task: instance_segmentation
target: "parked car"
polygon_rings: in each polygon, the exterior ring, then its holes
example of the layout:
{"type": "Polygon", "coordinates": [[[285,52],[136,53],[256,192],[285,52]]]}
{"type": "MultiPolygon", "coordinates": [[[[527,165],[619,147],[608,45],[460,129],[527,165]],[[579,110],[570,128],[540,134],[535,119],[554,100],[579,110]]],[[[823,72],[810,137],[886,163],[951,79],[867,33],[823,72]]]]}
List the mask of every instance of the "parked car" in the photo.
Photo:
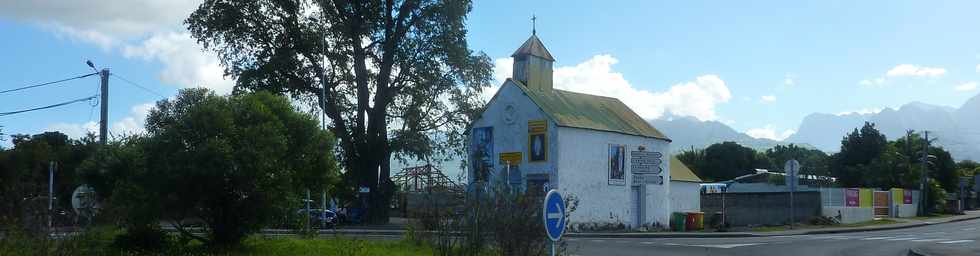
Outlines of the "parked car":
{"type": "MultiPolygon", "coordinates": [[[[329,210],[323,209],[310,209],[309,215],[310,219],[310,224],[312,227],[327,228],[331,228],[339,223],[338,216],[335,212],[329,210]]],[[[301,216],[306,216],[306,208],[297,210],[297,214],[301,216]]]]}

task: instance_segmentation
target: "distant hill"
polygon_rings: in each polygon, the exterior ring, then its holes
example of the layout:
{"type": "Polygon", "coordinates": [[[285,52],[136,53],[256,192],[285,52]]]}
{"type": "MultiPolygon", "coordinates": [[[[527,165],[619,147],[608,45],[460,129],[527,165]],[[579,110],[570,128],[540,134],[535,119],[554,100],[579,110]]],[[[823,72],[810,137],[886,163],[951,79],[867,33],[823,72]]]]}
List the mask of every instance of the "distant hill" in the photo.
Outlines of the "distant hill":
{"type": "MultiPolygon", "coordinates": [[[[659,118],[649,121],[652,125],[673,140],[671,144],[672,151],[677,152],[693,148],[697,149],[701,149],[716,143],[728,141],[732,141],[757,150],[764,150],[778,145],[789,144],[788,142],[784,142],[767,139],[754,138],[746,134],[739,132],[728,126],[720,122],[714,121],[701,121],[691,117],[674,117],[659,118]]],[[[797,143],[804,147],[813,148],[805,143],[797,143]]]]}
{"type": "Polygon", "coordinates": [[[848,133],[861,126],[866,120],[875,123],[877,128],[884,133],[890,141],[905,135],[905,130],[912,129],[918,131],[929,130],[931,138],[938,138],[935,144],[943,147],[950,151],[956,161],[968,159],[980,161],[980,94],[970,99],[959,108],[934,105],[918,102],[912,102],[895,109],[887,108],[878,113],[866,114],[853,114],[839,115],[816,113],[806,116],[795,133],[785,140],[788,142],[807,143],[827,152],[834,152],[839,151],[840,141],[848,133]]]}

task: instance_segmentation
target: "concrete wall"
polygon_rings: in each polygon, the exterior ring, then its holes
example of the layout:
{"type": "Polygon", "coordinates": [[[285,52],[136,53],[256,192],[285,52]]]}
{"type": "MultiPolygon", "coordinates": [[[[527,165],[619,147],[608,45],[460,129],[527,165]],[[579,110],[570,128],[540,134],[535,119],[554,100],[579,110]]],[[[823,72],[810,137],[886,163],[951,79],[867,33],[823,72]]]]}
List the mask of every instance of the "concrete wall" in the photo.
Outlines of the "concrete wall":
{"type": "MultiPolygon", "coordinates": [[[[701,209],[709,216],[716,212],[723,212],[723,200],[726,213],[726,221],[733,226],[768,225],[781,225],[790,223],[790,193],[780,192],[771,193],[743,193],[709,194],[701,195],[701,209]]],[[[795,213],[795,221],[801,222],[813,217],[821,215],[820,192],[797,192],[793,194],[795,213]]]]}
{"type": "Polygon", "coordinates": [[[576,195],[580,200],[577,210],[571,214],[571,223],[623,224],[632,227],[638,226],[633,220],[637,213],[632,211],[631,189],[632,175],[629,162],[630,152],[637,150],[638,146],[644,146],[647,151],[663,153],[662,174],[666,180],[663,185],[645,185],[641,190],[644,196],[643,225],[658,225],[666,227],[669,220],[670,206],[669,197],[670,193],[669,170],[669,144],[664,140],[607,132],[575,128],[559,127],[557,138],[559,150],[558,163],[559,188],[563,193],[576,195]],[[625,185],[610,185],[608,181],[608,149],[610,144],[626,144],[625,185]]]}
{"type": "Polygon", "coordinates": [[[679,181],[672,181],[670,185],[670,191],[671,212],[701,211],[701,205],[699,187],[700,189],[699,183],[679,181]]]}
{"type": "Polygon", "coordinates": [[[822,215],[828,217],[839,217],[841,223],[855,223],[869,221],[874,218],[873,208],[867,207],[852,207],[830,206],[822,206],[822,215]]]}
{"type": "MultiPolygon", "coordinates": [[[[861,188],[859,198],[860,202],[858,207],[845,207],[845,188],[819,188],[821,195],[821,201],[823,215],[829,217],[841,217],[841,223],[853,223],[874,220],[872,199],[873,189],[861,188]]],[[[911,190],[912,198],[912,204],[904,204],[904,195],[902,189],[892,189],[889,194],[890,200],[890,213],[891,217],[911,217],[916,216],[918,208],[919,192],[915,190],[911,190]]]]}
{"type": "MultiPolygon", "coordinates": [[[[499,90],[492,100],[488,103],[484,112],[473,124],[471,128],[493,127],[493,152],[492,157],[495,171],[491,175],[491,180],[497,176],[505,174],[507,167],[499,162],[499,154],[505,152],[522,152],[522,160],[519,166],[521,176],[525,177],[529,174],[546,174],[550,176],[552,187],[556,184],[554,173],[557,153],[557,128],[552,120],[548,120],[547,115],[525,95],[518,85],[508,80],[499,90]],[[528,162],[528,120],[547,120],[548,128],[546,139],[548,144],[547,161],[541,162],[528,162]],[[509,105],[514,109],[512,123],[505,122],[506,109],[509,105]]],[[[467,166],[468,179],[471,183],[474,177],[473,172],[473,164],[467,166]]],[[[468,159],[472,156],[473,149],[471,144],[468,152],[468,159]]],[[[473,134],[471,131],[469,140],[472,141],[473,134]]],[[[469,163],[474,163],[473,159],[470,159],[469,163]]]]}

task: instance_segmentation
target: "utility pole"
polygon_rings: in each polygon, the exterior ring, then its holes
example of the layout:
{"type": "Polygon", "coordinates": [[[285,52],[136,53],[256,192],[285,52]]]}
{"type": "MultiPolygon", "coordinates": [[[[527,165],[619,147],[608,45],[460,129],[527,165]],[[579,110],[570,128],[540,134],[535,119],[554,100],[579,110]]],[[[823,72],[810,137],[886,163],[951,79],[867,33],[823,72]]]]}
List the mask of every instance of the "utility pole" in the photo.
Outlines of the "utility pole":
{"type": "Polygon", "coordinates": [[[51,161],[49,163],[49,194],[48,217],[48,228],[51,229],[53,220],[52,222],[54,212],[53,207],[54,197],[53,193],[54,187],[53,189],[54,183],[54,175],[56,163],[57,162],[51,161]]]}
{"type": "Polygon", "coordinates": [[[927,207],[928,201],[927,184],[926,186],[927,180],[929,148],[929,132],[924,130],[924,136],[925,142],[921,162],[922,166],[922,170],[920,173],[920,195],[921,200],[920,204],[918,208],[920,217],[926,214],[925,208],[927,207]]]}
{"type": "Polygon", "coordinates": [[[108,123],[108,87],[109,69],[105,68],[100,71],[101,85],[101,92],[100,94],[101,98],[100,103],[101,107],[100,130],[100,144],[104,146],[107,142],[108,128],[107,121],[108,123]]]}

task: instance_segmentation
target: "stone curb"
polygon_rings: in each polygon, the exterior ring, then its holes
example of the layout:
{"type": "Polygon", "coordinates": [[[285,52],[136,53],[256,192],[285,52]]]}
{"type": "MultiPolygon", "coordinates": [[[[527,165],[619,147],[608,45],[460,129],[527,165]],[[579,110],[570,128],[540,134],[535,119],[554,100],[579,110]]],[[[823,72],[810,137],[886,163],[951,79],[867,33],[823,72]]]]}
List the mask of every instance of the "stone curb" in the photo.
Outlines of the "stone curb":
{"type": "MultiPolygon", "coordinates": [[[[980,218],[980,216],[973,216],[973,217],[954,219],[940,222],[924,222],[905,225],[877,227],[866,227],[846,229],[828,230],[815,230],[787,232],[774,232],[770,233],[750,232],[724,232],[702,233],[694,232],[690,233],[581,233],[566,233],[563,237],[580,238],[723,238],[756,237],[789,236],[800,235],[831,234],[861,232],[912,228],[938,224],[948,223],[972,220],[980,218]]],[[[407,231],[403,229],[327,229],[318,231],[318,235],[376,235],[391,236],[404,235],[407,231]]],[[[295,230],[276,229],[274,230],[263,230],[259,234],[282,235],[296,234],[295,230]]],[[[167,228],[163,230],[174,231],[167,228]]]]}
{"type": "Polygon", "coordinates": [[[805,231],[787,232],[760,233],[756,232],[736,232],[726,233],[722,232],[716,233],[569,233],[565,234],[566,237],[589,238],[724,238],[747,237],[760,237],[785,236],[823,234],[832,234],[862,232],[888,230],[902,229],[926,226],[931,225],[957,222],[978,219],[980,216],[973,216],[971,217],[954,219],[946,221],[936,222],[925,222],[894,226],[870,227],[851,228],[847,229],[825,230],[818,229],[805,231]]]}

